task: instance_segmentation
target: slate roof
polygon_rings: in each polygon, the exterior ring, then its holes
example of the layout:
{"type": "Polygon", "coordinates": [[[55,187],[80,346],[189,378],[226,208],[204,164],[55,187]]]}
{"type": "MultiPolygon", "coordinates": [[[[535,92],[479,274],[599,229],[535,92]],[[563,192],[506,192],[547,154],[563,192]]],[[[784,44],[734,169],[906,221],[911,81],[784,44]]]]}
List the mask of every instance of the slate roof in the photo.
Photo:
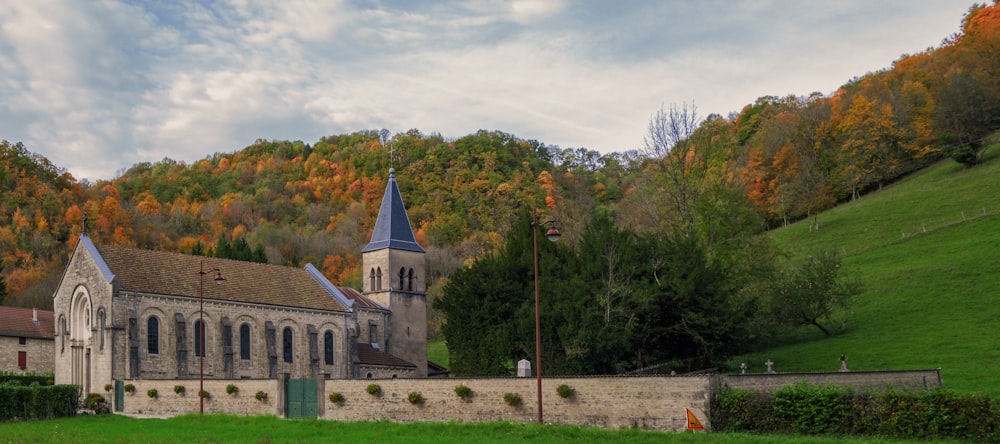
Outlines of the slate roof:
{"type": "Polygon", "coordinates": [[[0,336],[25,337],[48,339],[54,339],[54,311],[38,310],[37,313],[38,321],[33,321],[33,309],[27,308],[4,306],[0,306],[0,336]]]}
{"type": "Polygon", "coordinates": [[[337,287],[344,295],[347,298],[353,302],[355,306],[363,308],[379,309],[386,310],[387,308],[367,297],[355,289],[347,287],[337,287]]]}
{"type": "Polygon", "coordinates": [[[166,295],[199,297],[200,270],[204,269],[204,299],[219,300],[336,311],[345,311],[350,304],[346,299],[341,301],[327,287],[305,268],[298,268],[233,260],[122,247],[98,246],[97,250],[123,290],[166,295]],[[218,267],[226,281],[215,283],[216,272],[208,272],[218,267]]]}
{"type": "Polygon", "coordinates": [[[383,351],[374,349],[369,343],[357,343],[358,360],[360,364],[367,365],[371,365],[388,366],[416,368],[416,365],[383,351]]]}
{"type": "Polygon", "coordinates": [[[366,252],[389,248],[419,252],[424,252],[423,248],[416,242],[414,234],[394,176],[394,169],[390,169],[388,181],[370,242],[361,252],[366,252]]]}

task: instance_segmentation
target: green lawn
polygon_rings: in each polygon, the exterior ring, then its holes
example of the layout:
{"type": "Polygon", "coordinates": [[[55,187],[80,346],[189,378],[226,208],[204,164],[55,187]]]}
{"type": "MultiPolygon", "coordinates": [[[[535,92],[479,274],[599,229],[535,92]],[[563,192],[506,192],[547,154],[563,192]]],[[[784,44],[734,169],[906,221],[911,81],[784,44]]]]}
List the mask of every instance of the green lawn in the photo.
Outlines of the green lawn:
{"type": "Polygon", "coordinates": [[[838,437],[806,437],[783,435],[718,434],[696,433],[673,433],[636,430],[610,430],[564,426],[504,423],[481,423],[477,424],[435,423],[397,424],[383,422],[368,422],[348,423],[318,420],[284,420],[273,417],[244,417],[224,415],[187,415],[169,419],[137,419],[114,415],[84,416],[53,420],[8,423],[0,425],[0,442],[27,443],[184,443],[280,443],[333,442],[356,443],[418,443],[438,444],[474,442],[480,444],[522,441],[542,443],[691,443],[751,444],[776,442],[817,444],[826,443],[891,443],[916,442],[884,439],[862,439],[838,437]]]}
{"type": "Polygon", "coordinates": [[[859,277],[867,288],[847,311],[833,316],[841,330],[835,337],[825,338],[816,328],[803,328],[785,337],[782,344],[758,353],[741,356],[730,362],[734,369],[741,361],[762,370],[764,360],[773,359],[776,371],[806,371],[837,370],[839,356],[846,353],[851,370],[941,368],[946,387],[963,392],[977,392],[1000,395],[1000,272],[1000,152],[1000,147],[994,146],[988,153],[986,164],[967,169],[948,159],[855,202],[844,204],[819,215],[820,231],[810,231],[806,221],[771,232],[775,241],[794,257],[832,247],[846,254],[844,270],[859,277]]]}
{"type": "Polygon", "coordinates": [[[450,359],[446,342],[443,338],[429,341],[428,340],[427,349],[428,360],[433,362],[446,368],[450,368],[450,359]]]}

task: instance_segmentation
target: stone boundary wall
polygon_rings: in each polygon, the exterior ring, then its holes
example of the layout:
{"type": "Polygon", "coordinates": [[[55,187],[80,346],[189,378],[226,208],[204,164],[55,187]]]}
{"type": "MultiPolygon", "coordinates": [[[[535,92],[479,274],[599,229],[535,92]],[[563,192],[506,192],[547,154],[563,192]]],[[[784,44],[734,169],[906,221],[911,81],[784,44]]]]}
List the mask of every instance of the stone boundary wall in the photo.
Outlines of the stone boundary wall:
{"type": "MultiPolygon", "coordinates": [[[[805,381],[816,384],[829,384],[859,388],[925,390],[943,386],[940,369],[905,371],[749,374],[744,375],[561,377],[543,378],[543,422],[605,428],[638,428],[671,431],[687,430],[687,410],[691,411],[706,430],[711,430],[709,413],[712,395],[721,388],[767,391],[805,381]],[[564,383],[575,391],[570,398],[559,397],[557,387],[564,383]]],[[[508,421],[531,423],[537,421],[536,378],[428,378],[424,379],[334,379],[317,381],[317,412],[320,419],[343,421],[440,422],[471,422],[508,421]],[[503,400],[506,393],[517,393],[521,398],[522,404],[513,408],[503,400]],[[471,396],[463,400],[454,391],[461,384],[471,389],[471,396]],[[381,396],[368,395],[365,387],[374,383],[381,387],[381,396]],[[416,405],[410,403],[407,396],[412,392],[420,393],[423,401],[416,405]],[[343,395],[343,402],[334,404],[328,399],[333,392],[343,395]]],[[[212,396],[205,400],[205,413],[285,416],[285,379],[256,379],[216,380],[205,380],[205,389],[212,396]],[[231,395],[225,392],[228,384],[235,384],[239,391],[231,395]],[[254,399],[258,390],[268,394],[264,402],[254,399]]],[[[168,416],[199,412],[198,379],[180,380],[127,380],[135,386],[135,392],[124,396],[124,413],[168,416]],[[186,386],[184,395],[174,393],[174,385],[186,386]],[[159,395],[151,399],[146,392],[153,387],[159,395]]],[[[114,392],[106,394],[114,406],[114,392]]]]}
{"type": "MultiPolygon", "coordinates": [[[[223,413],[239,415],[282,415],[284,410],[284,388],[281,379],[206,380],[204,382],[204,389],[210,396],[204,401],[204,412],[209,413],[223,413]],[[259,390],[265,392],[268,397],[263,401],[259,401],[254,397],[259,390]],[[228,384],[234,384],[238,390],[233,394],[225,393],[228,384]]],[[[200,406],[198,394],[199,380],[184,379],[186,380],[124,380],[124,384],[134,384],[135,393],[124,393],[124,413],[160,415],[177,415],[200,412],[200,406]],[[184,394],[176,394],[173,388],[179,384],[185,387],[184,394]],[[157,398],[148,397],[149,389],[157,389],[157,398]]],[[[114,393],[105,393],[110,404],[114,408],[114,393]]]]}
{"type": "MultiPolygon", "coordinates": [[[[536,378],[506,378],[482,379],[448,378],[442,379],[345,380],[325,380],[322,418],[341,421],[448,422],[510,421],[528,423],[537,421],[537,405],[536,378]],[[512,407],[503,400],[506,393],[518,393],[523,401],[519,407],[512,407]],[[471,388],[471,395],[466,401],[456,396],[455,387],[462,385],[471,388]],[[416,406],[407,401],[409,392],[419,392],[425,401],[416,406]],[[368,394],[365,389],[371,383],[380,384],[382,395],[377,397],[368,394]],[[345,400],[338,405],[329,401],[328,397],[333,391],[342,394],[345,400]]],[[[647,429],[682,431],[687,427],[686,409],[691,409],[707,430],[710,426],[707,416],[710,404],[713,376],[663,377],[561,377],[543,378],[543,422],[607,428],[637,427],[647,429]],[[558,395],[556,389],[563,383],[574,389],[574,396],[564,399],[558,395]]]]}
{"type": "Polygon", "coordinates": [[[778,388],[804,382],[822,385],[832,385],[856,389],[876,389],[883,390],[889,387],[901,390],[928,390],[944,386],[943,380],[941,376],[941,369],[930,369],[926,370],[880,371],[817,372],[813,373],[761,373],[741,375],[719,375],[719,384],[721,388],[727,388],[757,391],[772,391],[778,388]]]}

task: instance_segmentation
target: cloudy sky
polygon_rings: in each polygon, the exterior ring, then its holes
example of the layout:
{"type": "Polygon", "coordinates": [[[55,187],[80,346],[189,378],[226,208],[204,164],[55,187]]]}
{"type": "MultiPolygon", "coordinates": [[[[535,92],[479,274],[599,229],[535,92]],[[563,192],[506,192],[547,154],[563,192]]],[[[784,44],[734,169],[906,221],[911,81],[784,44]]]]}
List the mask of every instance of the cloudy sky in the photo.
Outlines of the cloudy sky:
{"type": "Polygon", "coordinates": [[[190,163],[216,152],[235,152],[261,138],[313,142],[323,136],[386,128],[395,134],[412,128],[454,139],[481,129],[498,130],[564,148],[587,148],[604,152],[640,149],[650,116],[663,106],[693,102],[701,115],[733,113],[763,95],[829,93],[852,78],[888,66],[901,56],[934,47],[958,30],[972,0],[756,0],[752,1],[690,0],[467,0],[463,1],[347,0],[178,0],[32,0],[1,2],[0,9],[0,139],[24,143],[29,151],[42,154],[80,179],[111,179],[136,162],[155,162],[166,157],[190,163]]]}

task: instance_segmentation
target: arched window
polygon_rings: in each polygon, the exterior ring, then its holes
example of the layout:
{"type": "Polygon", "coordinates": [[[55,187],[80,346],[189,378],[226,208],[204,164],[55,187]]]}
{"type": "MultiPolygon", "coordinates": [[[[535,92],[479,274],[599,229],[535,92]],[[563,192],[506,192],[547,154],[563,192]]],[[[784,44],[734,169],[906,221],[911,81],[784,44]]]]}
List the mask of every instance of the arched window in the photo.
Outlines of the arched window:
{"type": "Polygon", "coordinates": [[[202,322],[201,320],[196,320],[194,324],[194,337],[195,343],[194,348],[196,357],[201,357],[205,356],[205,350],[203,350],[203,346],[206,344],[205,339],[205,333],[202,322]]]}
{"type": "Polygon", "coordinates": [[[334,347],[333,340],[334,342],[334,337],[332,332],[328,330],[324,334],[324,361],[325,365],[334,365],[334,347]]]}
{"type": "Polygon", "coordinates": [[[413,291],[414,272],[412,268],[410,268],[408,274],[408,283],[407,290],[409,291],[413,291]]]}
{"type": "Polygon", "coordinates": [[[104,308],[100,308],[98,312],[99,329],[100,349],[103,350],[105,346],[105,336],[104,336],[106,325],[106,314],[104,308]]]}
{"type": "Polygon", "coordinates": [[[240,355],[241,359],[247,360],[251,359],[250,350],[250,327],[248,323],[243,323],[240,327],[239,331],[240,339],[240,355]]]}
{"type": "Polygon", "coordinates": [[[378,290],[382,290],[382,273],[380,268],[379,266],[376,270],[376,285],[375,289],[378,290]]]}
{"type": "Polygon", "coordinates": [[[405,282],[406,271],[405,267],[404,267],[400,269],[399,274],[399,284],[398,289],[400,290],[404,290],[406,289],[405,282]]]}
{"type": "Polygon", "coordinates": [[[159,325],[158,318],[151,316],[147,320],[147,352],[150,354],[159,354],[159,325]]]}
{"type": "Polygon", "coordinates": [[[373,267],[370,271],[370,282],[369,289],[370,291],[374,291],[376,287],[376,283],[375,270],[373,267]]]}
{"type": "Polygon", "coordinates": [[[283,361],[289,363],[293,362],[293,335],[291,327],[285,327],[283,331],[283,361]]]}

